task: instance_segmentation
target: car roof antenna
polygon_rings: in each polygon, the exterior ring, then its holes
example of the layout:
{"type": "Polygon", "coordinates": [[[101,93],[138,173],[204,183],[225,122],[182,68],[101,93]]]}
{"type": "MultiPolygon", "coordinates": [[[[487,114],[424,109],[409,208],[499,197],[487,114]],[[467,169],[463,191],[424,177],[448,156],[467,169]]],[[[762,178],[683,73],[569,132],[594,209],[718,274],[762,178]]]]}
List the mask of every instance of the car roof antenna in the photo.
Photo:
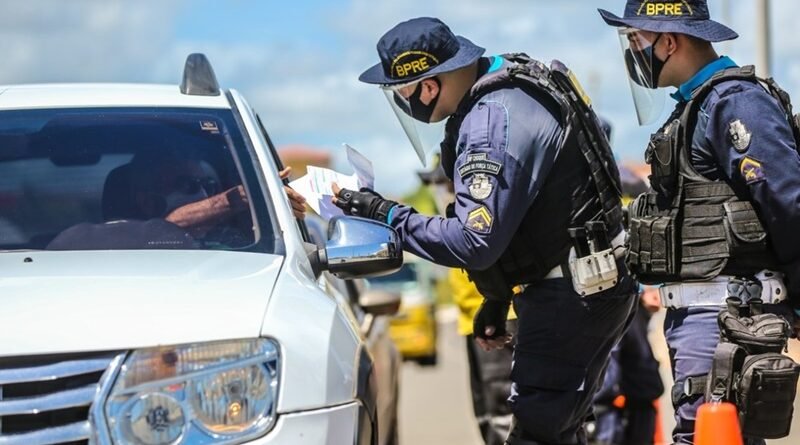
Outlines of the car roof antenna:
{"type": "Polygon", "coordinates": [[[185,63],[182,82],[180,86],[181,94],[207,96],[216,96],[220,95],[220,89],[212,67],[206,56],[201,53],[193,53],[188,56],[185,63]]]}

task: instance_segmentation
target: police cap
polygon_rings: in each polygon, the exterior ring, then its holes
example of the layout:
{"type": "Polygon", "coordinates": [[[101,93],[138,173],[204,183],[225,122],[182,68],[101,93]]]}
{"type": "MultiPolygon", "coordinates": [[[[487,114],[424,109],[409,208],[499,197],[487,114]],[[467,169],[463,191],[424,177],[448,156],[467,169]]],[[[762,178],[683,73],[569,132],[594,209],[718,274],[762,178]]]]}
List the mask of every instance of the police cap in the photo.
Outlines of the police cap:
{"type": "Polygon", "coordinates": [[[383,35],[376,46],[381,62],[362,73],[358,80],[366,83],[388,85],[409,83],[424,78],[466,67],[478,60],[485,50],[463,37],[454,35],[447,25],[435,18],[421,17],[402,22],[383,35]]]}
{"type": "Polygon", "coordinates": [[[726,26],[710,19],[709,7],[706,0],[628,0],[626,6],[623,18],[605,10],[597,9],[608,25],[619,27],[628,27],[658,33],[679,33],[689,35],[710,42],[717,42],[736,39],[738,34],[726,26]]]}

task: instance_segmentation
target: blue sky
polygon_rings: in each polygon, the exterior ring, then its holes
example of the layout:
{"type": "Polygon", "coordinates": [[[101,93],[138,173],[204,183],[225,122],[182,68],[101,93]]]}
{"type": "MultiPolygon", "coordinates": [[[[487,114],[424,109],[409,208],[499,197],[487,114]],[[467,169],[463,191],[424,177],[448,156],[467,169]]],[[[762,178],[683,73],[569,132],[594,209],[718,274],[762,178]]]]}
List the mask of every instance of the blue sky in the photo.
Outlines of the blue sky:
{"type": "MultiPolygon", "coordinates": [[[[276,145],[305,144],[334,151],[341,163],[341,143],[347,142],[364,152],[375,163],[378,189],[395,195],[413,188],[419,163],[380,91],[356,81],[358,74],[377,61],[374,45],[383,32],[401,20],[424,15],[441,17],[454,31],[487,48],[487,54],[523,51],[545,62],[558,57],[574,70],[592,97],[597,111],[615,124],[614,145],[622,159],[641,160],[647,136],[657,128],[637,126],[615,32],[604,24],[594,9],[601,7],[620,13],[624,7],[624,0],[313,0],[277,1],[269,0],[119,1],[115,0],[25,1],[0,0],[0,55],[0,84],[41,82],[90,81],[179,83],[184,57],[191,52],[207,53],[223,86],[240,90],[264,119],[276,145]]],[[[800,42],[795,33],[800,5],[796,0],[772,0],[773,75],[800,101],[800,42]]],[[[743,37],[718,49],[741,64],[754,63],[754,0],[711,0],[712,14],[738,31],[743,37]]]]}

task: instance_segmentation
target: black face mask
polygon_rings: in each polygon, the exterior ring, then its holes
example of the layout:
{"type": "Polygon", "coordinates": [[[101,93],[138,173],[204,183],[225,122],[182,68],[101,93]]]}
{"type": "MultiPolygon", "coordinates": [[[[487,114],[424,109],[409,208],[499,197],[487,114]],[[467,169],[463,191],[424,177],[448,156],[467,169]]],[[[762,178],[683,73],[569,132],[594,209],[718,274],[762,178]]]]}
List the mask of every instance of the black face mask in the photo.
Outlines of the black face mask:
{"type": "MultiPolygon", "coordinates": [[[[430,123],[432,114],[440,96],[439,94],[426,106],[420,99],[422,91],[422,82],[420,81],[412,94],[406,99],[402,98],[396,91],[394,94],[394,100],[398,107],[408,115],[417,120],[426,123],[430,123]]],[[[432,80],[437,84],[441,94],[441,83],[437,77],[433,77],[432,80]]]]}
{"type": "Polygon", "coordinates": [[[664,67],[671,56],[670,54],[663,62],[656,57],[654,50],[657,42],[663,34],[659,34],[653,43],[649,46],[641,50],[626,49],[625,54],[625,62],[630,77],[634,82],[643,87],[653,89],[657,89],[660,75],[664,67]]]}

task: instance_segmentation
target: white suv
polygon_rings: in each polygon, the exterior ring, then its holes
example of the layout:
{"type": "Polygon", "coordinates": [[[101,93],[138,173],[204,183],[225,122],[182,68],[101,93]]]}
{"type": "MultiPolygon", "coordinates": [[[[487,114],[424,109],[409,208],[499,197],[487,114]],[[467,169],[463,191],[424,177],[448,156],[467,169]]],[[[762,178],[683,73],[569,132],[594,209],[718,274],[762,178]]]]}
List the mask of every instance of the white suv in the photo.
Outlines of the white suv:
{"type": "MultiPolygon", "coordinates": [[[[259,120],[238,92],[220,90],[206,57],[196,54],[188,57],[181,86],[95,84],[0,86],[0,312],[0,444],[48,444],[378,444],[378,413],[376,376],[362,318],[391,312],[400,302],[385,296],[366,302],[365,314],[356,315],[347,298],[336,291],[337,280],[393,271],[403,262],[396,234],[384,224],[353,218],[332,220],[325,247],[313,246],[302,224],[294,219],[277,173],[280,163],[259,120]]],[[[391,425],[382,425],[381,443],[392,440],[391,425]]]]}

